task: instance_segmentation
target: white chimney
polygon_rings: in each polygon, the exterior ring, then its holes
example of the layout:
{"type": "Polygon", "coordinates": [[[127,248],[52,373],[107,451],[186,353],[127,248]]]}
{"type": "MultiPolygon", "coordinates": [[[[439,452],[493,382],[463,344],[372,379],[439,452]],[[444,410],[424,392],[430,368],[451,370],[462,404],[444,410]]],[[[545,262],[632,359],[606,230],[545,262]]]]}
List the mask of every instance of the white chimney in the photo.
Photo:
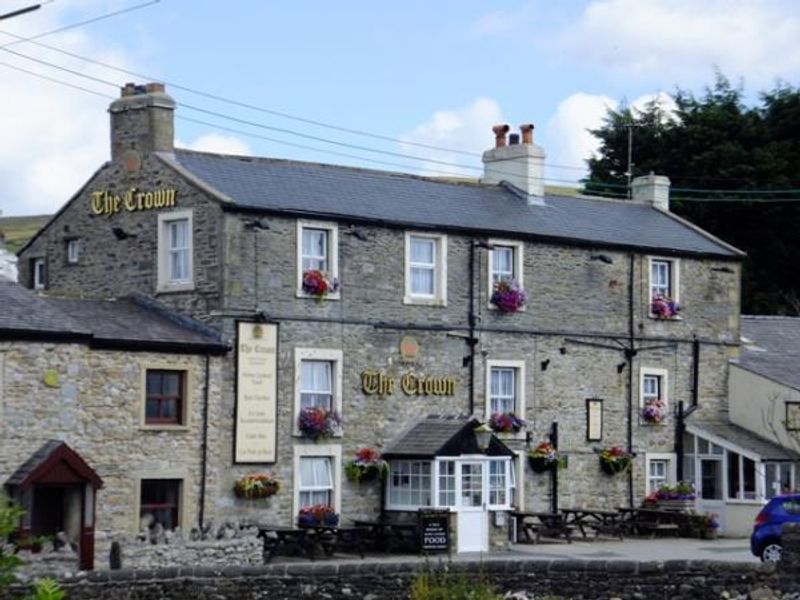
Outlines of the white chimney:
{"type": "Polygon", "coordinates": [[[669,211],[670,181],[668,177],[656,175],[652,173],[634,178],[631,183],[632,193],[632,198],[634,202],[646,203],[664,211],[669,211]]]}
{"type": "Polygon", "coordinates": [[[533,132],[534,126],[530,124],[524,124],[520,126],[523,143],[519,143],[519,134],[511,134],[508,145],[506,137],[510,128],[505,123],[492,128],[495,135],[495,147],[483,153],[484,172],[483,183],[490,184],[508,183],[521,190],[529,196],[544,197],[544,165],[545,153],[541,147],[533,143],[533,132]]]}

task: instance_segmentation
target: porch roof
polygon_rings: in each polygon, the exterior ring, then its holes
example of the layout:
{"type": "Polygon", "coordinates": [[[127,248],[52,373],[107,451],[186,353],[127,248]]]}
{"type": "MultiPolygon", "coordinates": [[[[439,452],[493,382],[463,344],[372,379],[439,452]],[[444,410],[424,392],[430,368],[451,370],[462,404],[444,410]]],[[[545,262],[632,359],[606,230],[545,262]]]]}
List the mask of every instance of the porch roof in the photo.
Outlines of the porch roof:
{"type": "Polygon", "coordinates": [[[90,484],[96,489],[102,487],[103,482],[94,470],[73,450],[64,442],[60,440],[49,440],[28,458],[9,478],[5,483],[6,488],[19,488],[24,489],[40,481],[53,479],[64,476],[64,472],[68,471],[71,475],[90,484]]]}
{"type": "Polygon", "coordinates": [[[791,462],[800,461],[800,454],[761,437],[750,431],[732,423],[720,421],[695,421],[687,424],[687,432],[704,437],[713,443],[716,443],[741,454],[757,454],[761,461],[774,461],[791,462]]]}
{"type": "Polygon", "coordinates": [[[477,419],[462,415],[430,415],[416,422],[387,445],[383,455],[388,459],[432,458],[440,456],[454,456],[484,454],[490,456],[514,456],[514,454],[503,442],[493,435],[487,449],[483,451],[479,447],[473,430],[481,424],[477,419]]]}

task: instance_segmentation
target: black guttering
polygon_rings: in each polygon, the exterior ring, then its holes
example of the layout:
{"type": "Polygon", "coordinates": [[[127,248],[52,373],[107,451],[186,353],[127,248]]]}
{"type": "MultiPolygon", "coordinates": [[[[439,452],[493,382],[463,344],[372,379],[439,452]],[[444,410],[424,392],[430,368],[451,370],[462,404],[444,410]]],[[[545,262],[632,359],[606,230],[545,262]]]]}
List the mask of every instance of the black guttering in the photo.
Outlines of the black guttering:
{"type": "MultiPolygon", "coordinates": [[[[550,236],[532,233],[524,234],[493,229],[477,229],[447,225],[422,224],[411,221],[393,221],[377,218],[370,218],[333,213],[277,208],[269,208],[240,205],[221,204],[222,212],[301,218],[327,220],[339,222],[383,227],[389,229],[410,229],[462,234],[466,236],[483,237],[499,237],[529,241],[533,241],[587,248],[602,248],[627,252],[633,250],[643,254],[657,254],[667,256],[680,256],[706,258],[736,262],[742,261],[747,254],[740,250],[729,250],[728,253],[698,252],[665,247],[645,246],[588,240],[558,236],[550,236]]],[[[715,240],[715,244],[721,244],[715,240]]]]}

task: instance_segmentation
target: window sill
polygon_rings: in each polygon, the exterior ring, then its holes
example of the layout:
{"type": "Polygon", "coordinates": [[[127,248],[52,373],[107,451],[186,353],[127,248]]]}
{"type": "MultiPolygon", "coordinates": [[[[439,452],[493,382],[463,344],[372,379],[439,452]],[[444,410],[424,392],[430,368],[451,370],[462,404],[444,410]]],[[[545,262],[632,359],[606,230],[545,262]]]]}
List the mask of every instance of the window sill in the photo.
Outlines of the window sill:
{"type": "Polygon", "coordinates": [[[526,440],[526,430],[522,430],[518,432],[492,432],[496,437],[501,440],[526,440]]]}
{"type": "Polygon", "coordinates": [[[512,315],[518,313],[525,313],[527,309],[526,305],[520,308],[515,311],[502,311],[498,309],[496,305],[492,303],[488,303],[487,306],[488,310],[494,311],[498,314],[505,314],[512,315]]]}
{"type": "Polygon", "coordinates": [[[406,295],[403,300],[403,303],[407,305],[416,305],[434,307],[446,307],[447,305],[446,300],[441,298],[429,298],[416,296],[406,295]]]}
{"type": "Polygon", "coordinates": [[[673,316],[674,317],[664,318],[658,317],[652,314],[648,314],[648,318],[654,321],[667,322],[678,321],[682,321],[683,317],[679,315],[673,316]]]}
{"type": "Polygon", "coordinates": [[[173,431],[178,432],[189,431],[190,429],[189,425],[180,425],[158,424],[140,424],[140,430],[145,431],[173,431]]]}
{"type": "Polygon", "coordinates": [[[339,291],[325,295],[326,296],[320,297],[315,295],[309,294],[301,290],[296,290],[296,297],[304,299],[310,299],[322,302],[328,300],[341,300],[341,292],[339,291]]]}
{"type": "Polygon", "coordinates": [[[300,432],[299,430],[294,430],[292,433],[292,437],[299,439],[303,439],[307,440],[312,443],[317,443],[332,439],[341,439],[343,436],[343,431],[341,430],[328,437],[321,437],[316,440],[314,440],[300,432]]]}
{"type": "Polygon", "coordinates": [[[189,282],[187,283],[174,283],[176,284],[161,283],[157,286],[156,293],[169,293],[180,292],[193,291],[195,288],[194,282],[189,282]]]}

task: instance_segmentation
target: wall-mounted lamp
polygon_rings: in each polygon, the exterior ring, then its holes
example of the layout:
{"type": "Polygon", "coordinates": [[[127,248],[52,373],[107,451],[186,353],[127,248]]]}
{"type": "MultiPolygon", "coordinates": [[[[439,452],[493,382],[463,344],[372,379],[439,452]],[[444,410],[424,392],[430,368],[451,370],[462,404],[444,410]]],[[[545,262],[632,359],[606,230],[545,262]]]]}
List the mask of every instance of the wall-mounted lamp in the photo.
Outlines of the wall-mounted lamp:
{"type": "Polygon", "coordinates": [[[124,240],[129,238],[133,238],[137,237],[137,234],[132,234],[127,232],[120,227],[113,227],[112,230],[113,235],[115,236],[117,240],[124,240]]]}
{"type": "Polygon", "coordinates": [[[472,359],[471,355],[467,355],[463,357],[462,358],[462,367],[465,367],[469,366],[472,361],[472,359]]]}
{"type": "Polygon", "coordinates": [[[344,234],[352,236],[360,241],[368,241],[368,236],[362,230],[351,227],[348,230],[344,231],[344,234]]]}
{"type": "Polygon", "coordinates": [[[731,273],[735,272],[729,267],[726,266],[722,267],[712,267],[711,270],[715,272],[727,273],[731,273]]]}
{"type": "Polygon", "coordinates": [[[613,259],[608,256],[604,254],[595,254],[590,256],[590,260],[594,261],[598,261],[602,262],[606,264],[613,264],[613,259]]]}
{"type": "Polygon", "coordinates": [[[542,371],[546,371],[550,363],[550,359],[547,359],[540,362],[540,367],[542,371]]]}
{"type": "Polygon", "coordinates": [[[626,362],[622,362],[617,365],[616,368],[618,374],[621,374],[625,368],[627,364],[626,362]]]}
{"type": "Polygon", "coordinates": [[[567,353],[567,349],[566,346],[561,346],[559,349],[560,354],[564,355],[567,353]]]}
{"type": "Polygon", "coordinates": [[[489,250],[494,250],[495,246],[485,241],[478,240],[474,240],[473,242],[473,246],[477,248],[481,248],[489,250]]]}
{"type": "Polygon", "coordinates": [[[481,424],[473,430],[476,440],[478,446],[481,451],[486,451],[490,444],[493,432],[486,424],[481,424]]]}
{"type": "Polygon", "coordinates": [[[243,225],[247,229],[256,229],[264,231],[271,229],[267,220],[263,218],[260,218],[255,220],[247,222],[243,225]]]}

